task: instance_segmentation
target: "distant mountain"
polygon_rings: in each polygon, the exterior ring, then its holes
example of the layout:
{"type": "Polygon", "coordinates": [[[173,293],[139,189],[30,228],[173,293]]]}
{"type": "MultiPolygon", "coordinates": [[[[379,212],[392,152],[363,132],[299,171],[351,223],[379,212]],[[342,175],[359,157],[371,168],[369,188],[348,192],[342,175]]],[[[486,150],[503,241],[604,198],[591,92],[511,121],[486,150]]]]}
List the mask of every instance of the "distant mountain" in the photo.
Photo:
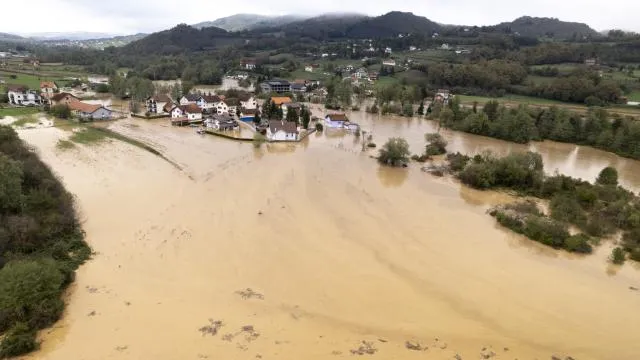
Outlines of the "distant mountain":
{"type": "Polygon", "coordinates": [[[518,33],[523,36],[539,37],[552,35],[554,38],[563,39],[571,39],[575,35],[579,38],[586,36],[599,36],[598,32],[587,25],[583,23],[569,22],[562,21],[556,18],[542,18],[525,16],[517,19],[511,22],[506,22],[493,26],[495,28],[500,31],[508,31],[512,33],[518,33]]]}
{"type": "Polygon", "coordinates": [[[0,33],[0,41],[23,41],[28,40],[18,35],[11,34],[5,33],[0,33]]]}
{"type": "Polygon", "coordinates": [[[272,27],[285,25],[294,22],[303,20],[309,17],[293,15],[277,16],[268,16],[252,14],[238,14],[222,18],[212,21],[202,22],[191,26],[198,29],[206,27],[216,27],[233,32],[235,31],[250,30],[260,27],[272,27]]]}
{"type": "Polygon", "coordinates": [[[99,49],[103,49],[107,47],[121,47],[133,42],[141,39],[147,36],[147,34],[140,33],[138,34],[95,39],[81,40],[46,40],[39,42],[46,45],[65,46],[74,46],[86,48],[99,49]]]}
{"type": "Polygon", "coordinates": [[[413,13],[393,11],[381,16],[365,19],[348,30],[348,37],[363,38],[390,37],[394,37],[400,34],[412,33],[431,34],[442,30],[442,26],[424,17],[414,15],[413,13]]]}
{"type": "Polygon", "coordinates": [[[314,17],[300,21],[293,22],[279,27],[273,27],[257,28],[253,30],[256,32],[283,32],[288,35],[293,36],[299,36],[317,39],[340,38],[347,37],[350,29],[362,21],[369,17],[361,14],[339,13],[333,13],[314,17]]]}
{"type": "Polygon", "coordinates": [[[139,40],[129,43],[121,48],[122,53],[139,55],[158,54],[173,54],[185,52],[209,50],[220,46],[240,44],[244,41],[241,38],[237,37],[223,29],[213,27],[209,27],[198,29],[185,24],[181,24],[173,28],[148,35],[139,40]]]}
{"type": "Polygon", "coordinates": [[[25,34],[25,36],[29,37],[35,40],[45,41],[50,40],[73,40],[77,41],[84,40],[100,39],[111,38],[122,35],[118,34],[114,34],[94,32],[42,32],[40,33],[33,33],[25,34]]]}

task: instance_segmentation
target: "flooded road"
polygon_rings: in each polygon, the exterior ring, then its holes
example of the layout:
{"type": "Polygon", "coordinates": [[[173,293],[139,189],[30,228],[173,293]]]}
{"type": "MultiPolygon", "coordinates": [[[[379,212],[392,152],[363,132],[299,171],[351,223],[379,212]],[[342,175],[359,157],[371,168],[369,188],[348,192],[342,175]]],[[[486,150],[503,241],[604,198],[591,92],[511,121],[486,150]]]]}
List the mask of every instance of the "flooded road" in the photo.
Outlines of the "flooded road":
{"type": "MultiPolygon", "coordinates": [[[[360,149],[359,139],[335,130],[313,135],[298,144],[268,144],[257,150],[250,144],[194,134],[193,129],[169,127],[165,121],[124,120],[113,124],[112,129],[149,143],[183,168],[181,172],[162,159],[128,144],[114,142],[62,152],[55,149],[56,140],[69,135],[56,128],[23,131],[20,136],[37,148],[44,161],[51,165],[77,199],[89,243],[97,254],[78,272],[63,320],[42,334],[42,348],[32,359],[325,359],[352,357],[352,351],[375,349],[374,359],[404,359],[478,359],[494,351],[496,359],[548,359],[553,355],[578,359],[640,359],[640,293],[629,290],[630,286],[640,287],[640,268],[633,262],[616,269],[605,262],[611,247],[604,243],[593,256],[582,257],[554,251],[501,229],[485,212],[489,206],[511,200],[506,194],[470,190],[447,178],[433,178],[416,168],[396,169],[381,167],[360,149]],[[198,330],[212,330],[210,320],[223,322],[216,335],[198,330]],[[407,350],[405,341],[419,343],[426,351],[407,350]]],[[[591,149],[556,143],[531,144],[542,154],[549,172],[558,171],[592,180],[604,165],[617,166],[623,184],[640,190],[640,163],[591,149]]],[[[363,114],[351,114],[351,119],[370,132],[380,147],[390,136],[405,136],[415,152],[422,151],[424,133],[435,130],[435,123],[417,119],[394,118],[376,119],[363,114]]],[[[498,152],[528,148],[490,139],[445,131],[451,151],[478,152],[488,148],[498,152]]]]}

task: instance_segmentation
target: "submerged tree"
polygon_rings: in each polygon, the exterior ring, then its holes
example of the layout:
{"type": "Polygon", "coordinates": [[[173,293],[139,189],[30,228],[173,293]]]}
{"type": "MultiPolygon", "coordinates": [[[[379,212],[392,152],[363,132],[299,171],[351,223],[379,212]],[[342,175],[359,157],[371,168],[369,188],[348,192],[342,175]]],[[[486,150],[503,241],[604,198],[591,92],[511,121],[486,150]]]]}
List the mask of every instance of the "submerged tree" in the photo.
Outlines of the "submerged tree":
{"type": "Polygon", "coordinates": [[[404,138],[396,137],[398,138],[392,138],[387,141],[380,150],[378,160],[381,164],[393,166],[400,166],[407,163],[409,159],[410,154],[409,145],[404,138]]]}
{"type": "Polygon", "coordinates": [[[612,167],[605,167],[599,174],[596,180],[596,183],[602,185],[614,185],[614,186],[618,184],[618,173],[616,169],[612,167]]]}
{"type": "Polygon", "coordinates": [[[428,156],[441,155],[447,153],[446,147],[448,144],[446,140],[438,133],[425,133],[425,139],[428,143],[425,149],[425,154],[428,156]]]}

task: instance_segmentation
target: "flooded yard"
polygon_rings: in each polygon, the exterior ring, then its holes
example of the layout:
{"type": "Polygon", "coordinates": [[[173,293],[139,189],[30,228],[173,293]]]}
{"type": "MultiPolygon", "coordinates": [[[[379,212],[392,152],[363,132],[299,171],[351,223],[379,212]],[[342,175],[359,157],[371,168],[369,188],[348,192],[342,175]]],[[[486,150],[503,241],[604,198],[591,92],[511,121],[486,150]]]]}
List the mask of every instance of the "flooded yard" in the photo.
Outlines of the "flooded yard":
{"type": "MultiPolygon", "coordinates": [[[[317,132],[298,144],[265,144],[258,150],[251,144],[195,134],[193,129],[171,127],[166,120],[124,120],[112,124],[110,128],[153,146],[183,170],[144,150],[116,141],[64,151],[55,148],[56,141],[69,135],[57,128],[22,131],[21,136],[35,148],[77,198],[88,240],[96,255],[80,269],[69,293],[65,317],[53,328],[42,333],[42,348],[32,359],[338,359],[360,354],[382,359],[526,359],[574,358],[579,359],[640,359],[640,294],[629,287],[640,288],[640,267],[633,262],[617,269],[606,262],[611,247],[604,243],[594,255],[583,257],[552,250],[501,229],[485,212],[490,206],[512,200],[504,193],[472,191],[450,179],[430,177],[415,166],[405,169],[382,168],[361,149],[360,139],[341,131],[317,132]]],[[[622,184],[637,192],[640,188],[640,163],[589,148],[548,142],[524,146],[443,130],[453,152],[477,153],[488,148],[499,153],[530,148],[542,153],[546,169],[593,180],[605,165],[617,166],[622,184]]],[[[422,151],[425,133],[435,131],[438,125],[427,120],[372,116],[356,112],[349,117],[371,133],[379,147],[391,136],[405,136],[414,152],[422,151]]]]}

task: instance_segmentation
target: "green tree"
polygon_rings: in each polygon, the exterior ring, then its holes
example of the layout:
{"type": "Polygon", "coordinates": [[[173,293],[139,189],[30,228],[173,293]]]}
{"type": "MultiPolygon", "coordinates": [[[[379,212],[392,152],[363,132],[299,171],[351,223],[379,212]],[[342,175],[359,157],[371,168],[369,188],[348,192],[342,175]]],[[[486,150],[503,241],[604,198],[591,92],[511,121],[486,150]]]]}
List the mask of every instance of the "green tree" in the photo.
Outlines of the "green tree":
{"type": "Polygon", "coordinates": [[[423,100],[420,104],[419,109],[418,107],[417,114],[420,115],[424,115],[425,113],[424,105],[424,101],[423,100]]]}
{"type": "Polygon", "coordinates": [[[195,84],[191,81],[187,81],[183,80],[182,82],[181,80],[181,96],[185,96],[193,89],[194,85],[195,84]]]}
{"type": "Polygon", "coordinates": [[[51,107],[49,112],[54,116],[60,119],[69,119],[71,116],[71,111],[69,107],[67,105],[63,104],[59,104],[52,107],[51,107]]]}
{"type": "Polygon", "coordinates": [[[311,119],[310,115],[310,111],[304,107],[302,109],[302,116],[301,114],[303,128],[306,129],[308,129],[311,119]]]}
{"type": "Polygon", "coordinates": [[[24,322],[20,322],[15,324],[5,335],[4,338],[0,344],[0,358],[19,356],[30,352],[36,349],[38,345],[36,341],[36,331],[32,329],[24,322]]]}
{"type": "Polygon", "coordinates": [[[612,167],[605,167],[599,174],[596,180],[596,183],[602,185],[612,185],[616,186],[618,183],[618,173],[616,169],[612,167]]]}
{"type": "Polygon", "coordinates": [[[408,143],[404,138],[395,137],[397,138],[392,138],[387,141],[380,150],[378,160],[381,164],[395,166],[399,166],[405,164],[409,161],[410,152],[408,143]]]}
{"type": "Polygon", "coordinates": [[[614,264],[619,265],[623,264],[625,261],[625,255],[624,251],[621,247],[617,247],[612,250],[612,253],[610,257],[610,261],[614,264]]]}
{"type": "Polygon", "coordinates": [[[16,212],[22,208],[23,198],[22,193],[23,171],[21,164],[18,162],[13,160],[0,151],[0,209],[3,212],[16,212]]]}
{"type": "Polygon", "coordinates": [[[285,120],[288,122],[295,122],[297,125],[299,122],[300,118],[298,114],[297,110],[292,108],[287,111],[286,118],[285,120]]]}
{"type": "Polygon", "coordinates": [[[428,133],[424,135],[427,143],[425,150],[425,154],[428,156],[432,156],[445,154],[447,152],[446,147],[448,142],[438,133],[428,133]]]}
{"type": "Polygon", "coordinates": [[[261,124],[261,119],[259,114],[256,110],[256,112],[254,116],[253,121],[256,126],[261,124]]]}

